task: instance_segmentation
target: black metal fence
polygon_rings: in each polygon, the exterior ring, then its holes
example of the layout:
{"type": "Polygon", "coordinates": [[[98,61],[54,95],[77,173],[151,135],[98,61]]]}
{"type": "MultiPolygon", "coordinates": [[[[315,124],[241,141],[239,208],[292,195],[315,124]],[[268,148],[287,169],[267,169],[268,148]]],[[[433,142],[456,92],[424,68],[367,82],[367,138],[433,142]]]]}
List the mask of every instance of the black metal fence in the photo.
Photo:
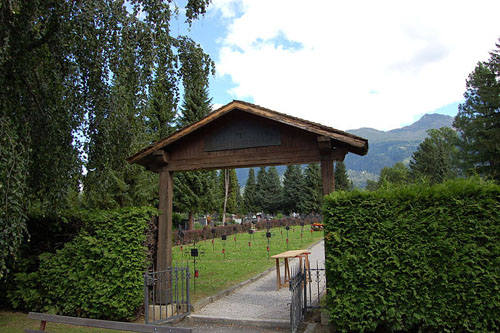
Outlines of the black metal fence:
{"type": "Polygon", "coordinates": [[[144,275],[145,320],[145,324],[158,324],[182,318],[190,314],[190,292],[189,287],[190,275],[188,267],[173,267],[164,271],[154,272],[149,272],[144,275]]]}
{"type": "Polygon", "coordinates": [[[293,333],[297,332],[300,324],[302,322],[307,311],[321,308],[321,297],[326,293],[326,272],[324,268],[320,268],[318,262],[316,263],[316,267],[307,267],[305,261],[303,267],[298,265],[293,273],[289,283],[290,283],[289,288],[291,292],[290,314],[291,332],[293,333]]]}
{"type": "Polygon", "coordinates": [[[326,291],[326,272],[325,268],[320,268],[318,262],[316,262],[316,267],[311,267],[306,270],[305,278],[307,279],[306,286],[304,290],[304,305],[305,311],[321,308],[320,302],[322,297],[326,291]]]}
{"type": "Polygon", "coordinates": [[[303,319],[305,311],[304,310],[304,301],[303,297],[304,295],[303,290],[305,290],[304,286],[306,274],[304,269],[301,265],[297,265],[295,270],[292,274],[292,276],[289,282],[289,289],[291,292],[290,315],[291,332],[293,333],[297,332],[299,326],[303,319]]]}

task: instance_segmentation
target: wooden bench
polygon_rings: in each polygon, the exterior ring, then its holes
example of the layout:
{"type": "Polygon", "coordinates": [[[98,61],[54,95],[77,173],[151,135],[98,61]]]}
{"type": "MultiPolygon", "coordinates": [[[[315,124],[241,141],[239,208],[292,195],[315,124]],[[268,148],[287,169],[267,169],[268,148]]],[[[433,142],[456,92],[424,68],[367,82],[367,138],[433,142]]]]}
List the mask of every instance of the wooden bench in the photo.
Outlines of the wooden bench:
{"type": "Polygon", "coordinates": [[[31,312],[29,312],[28,319],[41,320],[40,329],[38,330],[25,329],[25,333],[40,332],[45,332],[46,324],[48,322],[52,322],[71,325],[93,327],[98,328],[119,330],[123,331],[142,332],[159,332],[182,333],[192,333],[192,328],[171,327],[159,325],[142,324],[123,322],[102,320],[65,316],[31,312]]]}

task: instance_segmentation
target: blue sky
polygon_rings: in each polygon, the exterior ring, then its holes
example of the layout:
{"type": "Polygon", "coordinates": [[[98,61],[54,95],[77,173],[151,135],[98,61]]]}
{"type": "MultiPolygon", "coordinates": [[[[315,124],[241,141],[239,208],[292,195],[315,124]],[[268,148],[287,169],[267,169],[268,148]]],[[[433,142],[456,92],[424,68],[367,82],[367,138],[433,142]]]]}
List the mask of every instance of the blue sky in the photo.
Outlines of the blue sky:
{"type": "Polygon", "coordinates": [[[355,1],[235,0],[213,0],[206,15],[195,23],[189,32],[182,23],[173,23],[173,33],[187,34],[201,45],[216,63],[216,76],[211,79],[210,92],[215,106],[221,106],[235,99],[240,99],[282,112],[344,130],[365,127],[387,130],[410,124],[426,113],[440,113],[454,116],[465,92],[465,80],[478,61],[487,60],[500,35],[500,0],[460,1],[436,0],[406,1],[355,1]]]}

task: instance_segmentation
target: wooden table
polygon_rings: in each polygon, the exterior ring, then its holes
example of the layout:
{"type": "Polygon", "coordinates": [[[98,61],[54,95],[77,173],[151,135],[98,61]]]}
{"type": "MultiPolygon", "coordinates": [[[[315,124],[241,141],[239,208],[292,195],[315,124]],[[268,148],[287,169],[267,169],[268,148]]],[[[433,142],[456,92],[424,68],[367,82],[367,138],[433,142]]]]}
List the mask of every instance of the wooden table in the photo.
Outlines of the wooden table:
{"type": "Polygon", "coordinates": [[[289,263],[289,258],[294,258],[298,257],[300,262],[300,266],[302,267],[302,258],[304,258],[306,267],[309,268],[309,264],[308,255],[311,253],[307,250],[291,250],[273,256],[270,258],[276,259],[277,284],[277,291],[282,287],[288,286],[291,277],[289,263]],[[280,263],[280,259],[284,259],[284,276],[283,283],[281,282],[280,263]]]}

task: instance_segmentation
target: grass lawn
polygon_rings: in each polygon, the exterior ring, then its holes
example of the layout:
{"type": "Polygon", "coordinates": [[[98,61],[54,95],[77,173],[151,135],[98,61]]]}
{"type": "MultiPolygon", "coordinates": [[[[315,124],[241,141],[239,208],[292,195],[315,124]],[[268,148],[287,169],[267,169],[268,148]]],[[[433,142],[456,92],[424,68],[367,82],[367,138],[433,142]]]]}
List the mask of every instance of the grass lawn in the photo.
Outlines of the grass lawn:
{"type": "MultiPolygon", "coordinates": [[[[173,263],[179,265],[189,265],[191,273],[191,302],[194,303],[199,300],[235,285],[275,265],[274,259],[268,259],[266,230],[261,230],[251,235],[247,233],[228,236],[226,242],[217,237],[212,246],[212,238],[197,243],[196,246],[199,250],[200,254],[196,261],[196,268],[200,274],[195,280],[193,260],[189,253],[193,245],[185,245],[181,247],[176,245],[173,249],[173,263]],[[225,258],[222,252],[223,247],[225,251],[225,258]]],[[[302,226],[293,226],[288,232],[288,248],[286,242],[288,230],[277,228],[271,230],[272,235],[269,242],[269,256],[289,250],[303,249],[323,238],[323,232],[310,232],[310,225],[302,226]]],[[[27,319],[27,313],[0,310],[0,333],[22,332],[26,329],[39,329],[40,321],[27,319]]],[[[77,332],[94,333],[117,332],[112,330],[98,329],[51,323],[47,323],[46,330],[54,332],[77,332]]]]}
{"type": "MultiPolygon", "coordinates": [[[[199,277],[194,279],[194,267],[190,251],[192,245],[182,247],[178,246],[173,248],[173,263],[179,265],[189,265],[191,273],[191,302],[193,303],[203,298],[217,293],[249,278],[275,265],[275,259],[268,259],[266,230],[257,231],[252,235],[246,233],[237,234],[234,242],[234,235],[227,236],[227,240],[223,241],[219,238],[215,239],[212,246],[212,238],[197,243],[200,255],[196,260],[196,268],[199,273],[199,277]],[[222,251],[225,247],[225,259],[222,251]],[[251,247],[247,244],[251,241],[251,247]]],[[[323,231],[310,232],[310,225],[303,226],[293,226],[288,232],[288,249],[286,244],[287,234],[286,228],[277,228],[271,229],[271,236],[269,244],[269,256],[290,250],[305,249],[313,243],[323,238],[323,231]]]]}
{"type": "MultiPolygon", "coordinates": [[[[14,312],[7,310],[0,310],[0,333],[9,333],[24,332],[24,329],[29,329],[38,330],[40,327],[40,321],[28,319],[26,313],[18,312],[14,312]]],[[[81,332],[90,333],[105,333],[120,332],[114,330],[100,329],[74,326],[47,322],[46,327],[46,331],[51,332],[64,332],[77,333],[81,332]]]]}

